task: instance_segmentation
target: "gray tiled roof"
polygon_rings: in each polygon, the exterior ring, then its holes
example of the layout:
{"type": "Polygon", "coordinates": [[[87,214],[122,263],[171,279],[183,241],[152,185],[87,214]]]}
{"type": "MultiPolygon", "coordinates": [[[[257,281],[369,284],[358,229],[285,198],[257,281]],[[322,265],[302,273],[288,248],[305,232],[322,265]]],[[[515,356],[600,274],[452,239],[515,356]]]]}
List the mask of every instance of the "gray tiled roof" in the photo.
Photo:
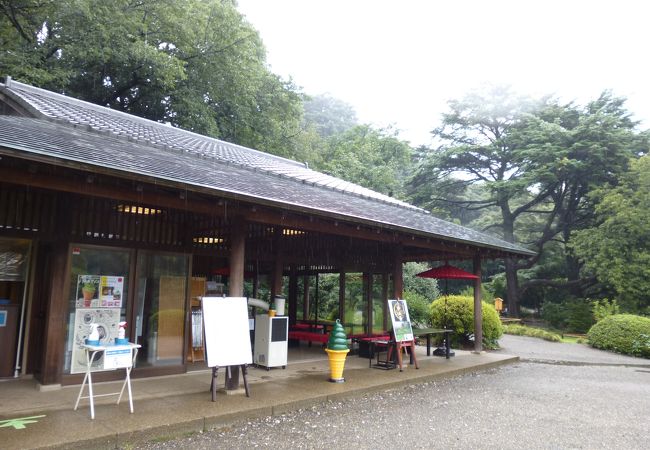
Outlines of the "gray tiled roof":
{"type": "Polygon", "coordinates": [[[417,208],[407,203],[349,182],[309,169],[305,164],[198,134],[83,101],[10,80],[8,92],[27,105],[33,113],[77,125],[85,125],[95,130],[120,135],[139,142],[163,146],[171,149],[217,159],[222,161],[292,178],[325,187],[367,197],[408,208],[417,208]]]}
{"type": "Polygon", "coordinates": [[[26,91],[20,84],[20,96],[11,88],[15,98],[25,102],[29,97],[29,106],[58,120],[0,115],[0,146],[28,153],[33,157],[55,158],[88,166],[98,166],[121,173],[131,173],[209,189],[257,202],[405,231],[527,255],[533,254],[529,250],[483,233],[438,219],[420,209],[370,191],[374,196],[348,191],[350,183],[320,174],[294,162],[128,115],[67,98],[40,90],[36,93],[26,91]],[[345,187],[326,188],[321,184],[329,182],[338,183],[345,187]],[[111,132],[97,132],[107,127],[111,132]],[[320,182],[313,182],[308,176],[314,177],[320,182]]]}

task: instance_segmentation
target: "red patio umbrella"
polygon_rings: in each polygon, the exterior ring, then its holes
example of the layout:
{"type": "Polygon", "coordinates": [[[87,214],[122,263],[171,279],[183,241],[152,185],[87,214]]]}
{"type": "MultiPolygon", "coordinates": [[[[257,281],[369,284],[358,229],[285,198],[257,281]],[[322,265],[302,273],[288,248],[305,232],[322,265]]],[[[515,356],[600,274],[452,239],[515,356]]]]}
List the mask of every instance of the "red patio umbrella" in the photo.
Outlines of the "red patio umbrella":
{"type": "Polygon", "coordinates": [[[448,264],[444,264],[444,265],[434,268],[425,271],[417,274],[416,276],[424,278],[447,279],[477,279],[478,276],[454,266],[448,264]]]}
{"type": "MultiPolygon", "coordinates": [[[[427,270],[416,275],[416,276],[424,278],[445,279],[445,280],[452,279],[471,279],[473,280],[478,278],[478,276],[446,263],[444,265],[427,270]]],[[[448,289],[447,282],[445,282],[445,310],[444,315],[445,327],[447,329],[446,316],[448,289]]],[[[445,356],[445,348],[439,347],[434,351],[434,355],[441,356],[445,356]]],[[[450,356],[453,356],[453,352],[450,352],[450,356]]]]}

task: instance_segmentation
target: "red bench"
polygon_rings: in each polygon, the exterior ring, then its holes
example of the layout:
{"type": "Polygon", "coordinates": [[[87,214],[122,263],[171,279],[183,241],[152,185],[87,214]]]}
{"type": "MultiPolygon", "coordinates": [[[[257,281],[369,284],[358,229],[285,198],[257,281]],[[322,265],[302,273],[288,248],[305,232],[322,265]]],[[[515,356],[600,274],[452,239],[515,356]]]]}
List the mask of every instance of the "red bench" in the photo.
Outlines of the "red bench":
{"type": "Polygon", "coordinates": [[[318,333],[319,332],[301,331],[289,331],[288,335],[289,339],[300,340],[311,342],[327,343],[329,336],[328,334],[318,333]]]}

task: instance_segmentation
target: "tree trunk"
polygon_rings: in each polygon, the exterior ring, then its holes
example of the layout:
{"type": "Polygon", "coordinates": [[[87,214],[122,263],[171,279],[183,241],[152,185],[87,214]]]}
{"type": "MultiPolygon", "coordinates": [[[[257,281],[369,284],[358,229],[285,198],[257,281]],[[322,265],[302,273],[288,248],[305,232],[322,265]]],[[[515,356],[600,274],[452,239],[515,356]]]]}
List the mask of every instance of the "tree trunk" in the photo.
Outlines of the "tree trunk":
{"type": "MultiPolygon", "coordinates": [[[[506,282],[507,287],[506,291],[508,315],[518,316],[519,312],[519,290],[517,272],[517,260],[513,258],[505,258],[506,282]]],[[[514,219],[509,207],[507,200],[500,200],[499,198],[498,203],[501,209],[503,224],[503,238],[508,242],[514,243],[514,219]]]]}
{"type": "Polygon", "coordinates": [[[506,258],[505,262],[506,274],[506,281],[507,289],[506,293],[507,301],[508,315],[513,316],[519,316],[519,290],[516,265],[516,260],[512,258],[506,258]]]}

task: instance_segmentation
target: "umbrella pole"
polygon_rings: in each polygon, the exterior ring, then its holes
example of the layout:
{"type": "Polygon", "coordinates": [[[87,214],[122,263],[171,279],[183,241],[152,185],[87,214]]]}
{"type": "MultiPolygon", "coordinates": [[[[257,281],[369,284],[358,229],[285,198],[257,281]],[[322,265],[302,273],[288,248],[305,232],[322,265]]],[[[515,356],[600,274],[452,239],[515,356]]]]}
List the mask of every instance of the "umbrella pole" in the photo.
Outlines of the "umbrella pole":
{"type": "MultiPolygon", "coordinates": [[[[446,342],[449,337],[449,333],[445,333],[442,345],[435,349],[433,353],[436,356],[442,356],[446,357],[447,353],[445,348],[450,348],[450,343],[446,342]]],[[[447,310],[448,288],[448,280],[446,277],[445,280],[444,307],[443,312],[443,325],[444,329],[448,329],[447,316],[447,310]]],[[[449,352],[449,357],[456,355],[451,349],[449,352]]]]}
{"type": "Polygon", "coordinates": [[[314,330],[317,329],[318,321],[318,317],[319,297],[319,275],[317,271],[316,276],[315,297],[316,297],[315,306],[314,330]]]}

